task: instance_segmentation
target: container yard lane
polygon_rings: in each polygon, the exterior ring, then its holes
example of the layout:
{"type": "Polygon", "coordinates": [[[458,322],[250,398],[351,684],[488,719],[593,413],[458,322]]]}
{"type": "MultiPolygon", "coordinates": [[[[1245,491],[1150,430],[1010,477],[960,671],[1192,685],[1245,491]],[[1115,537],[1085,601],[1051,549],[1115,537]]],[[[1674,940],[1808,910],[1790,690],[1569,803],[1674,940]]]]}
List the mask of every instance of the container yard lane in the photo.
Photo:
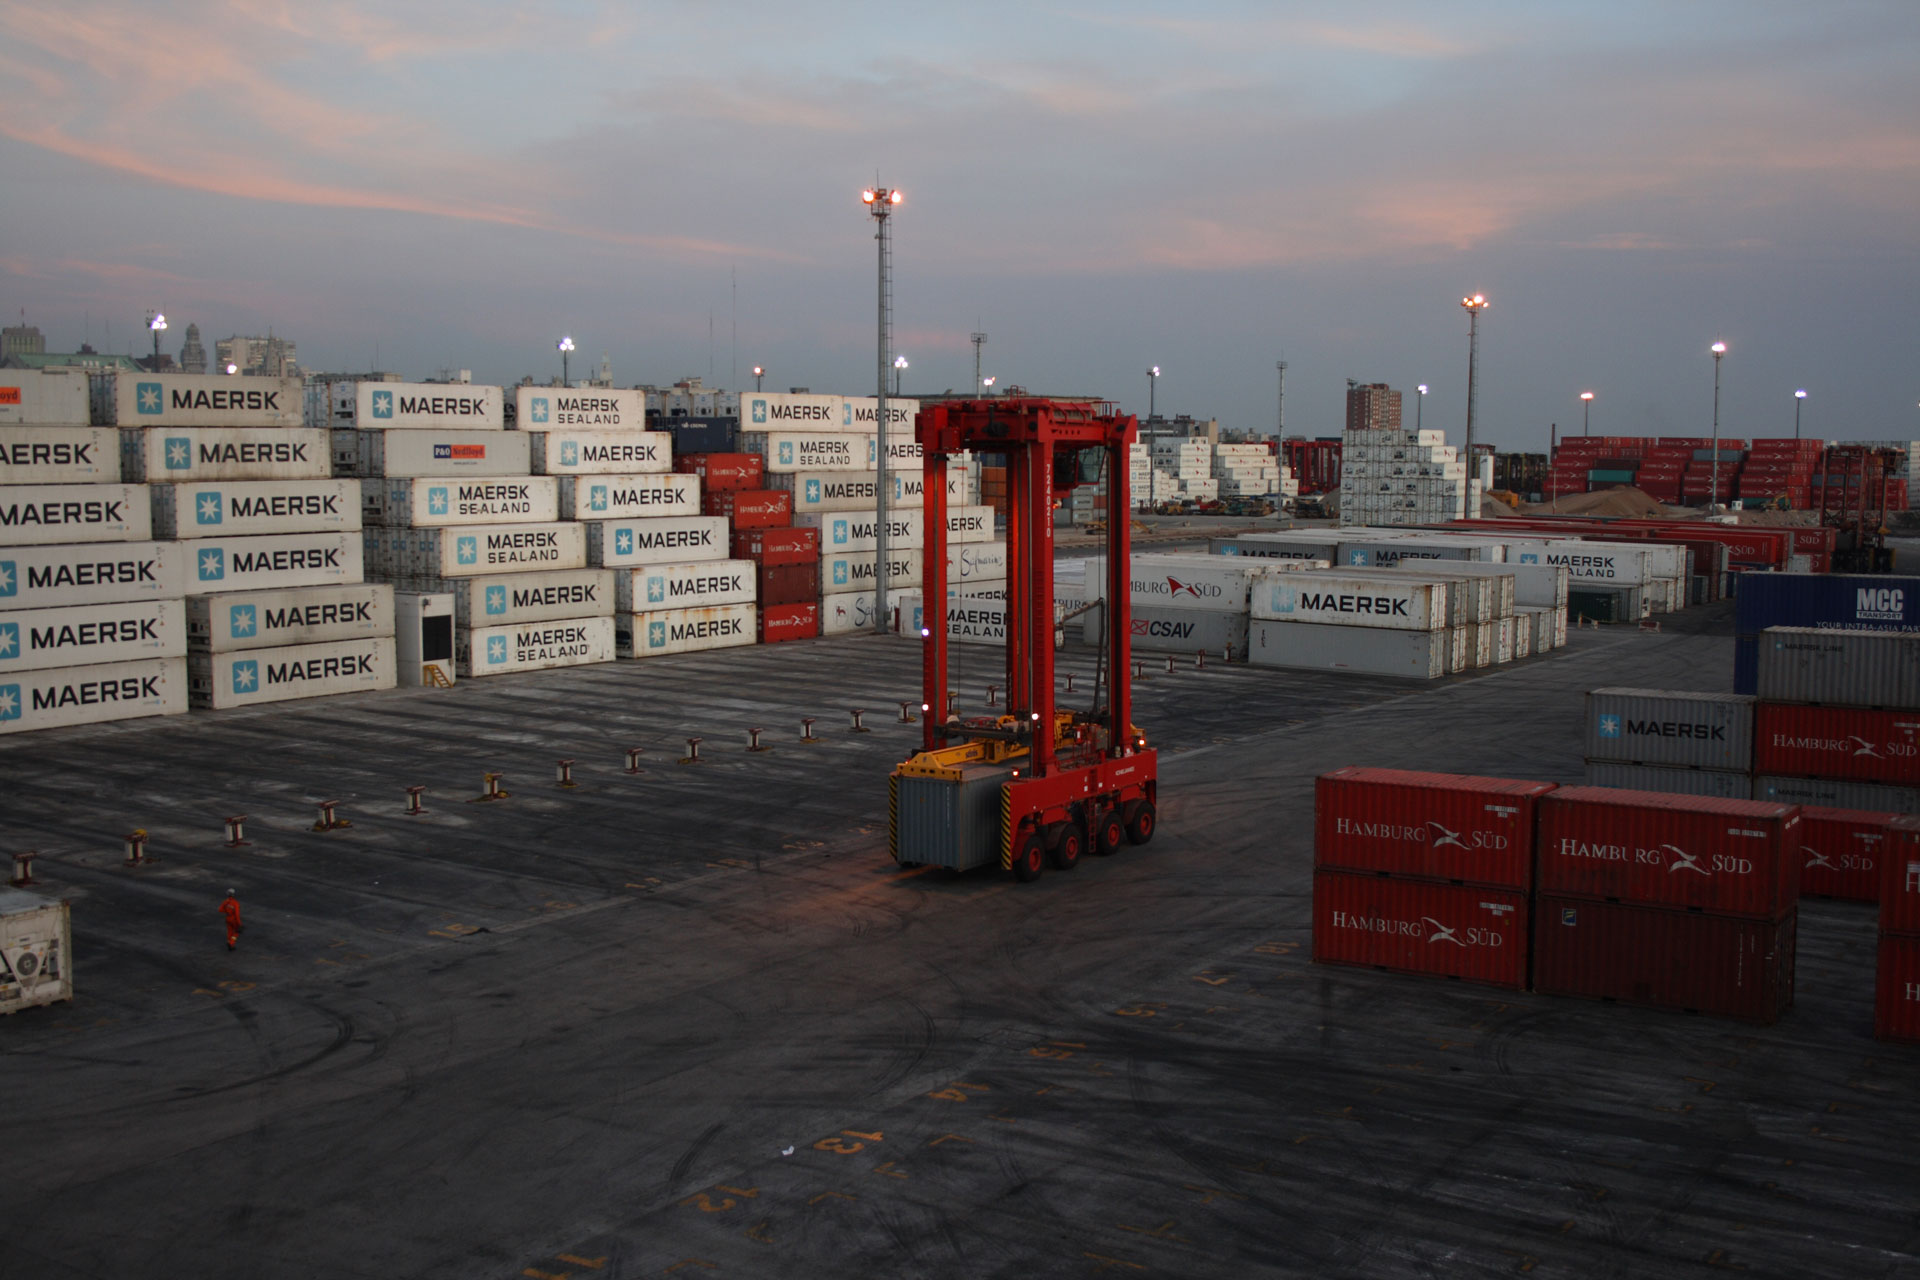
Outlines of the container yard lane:
{"type": "MultiPolygon", "coordinates": [[[[0,742],[6,841],[38,852],[39,891],[72,899],[76,1000],[0,1021],[17,1171],[0,1203],[0,1276],[457,1277],[1156,1275],[1440,1276],[1898,1275],[1918,1268],[1912,1137],[1920,1123],[1914,1053],[1871,1040],[1875,933],[1870,905],[1803,902],[1795,1006],[1772,1028],[1310,962],[1314,776],[1345,764],[1579,782],[1589,688],[1730,689],[1734,638],[1726,606],[1673,616],[1662,633],[1576,630],[1565,649],[1474,679],[1415,682],[1147,657],[1136,715],[1162,753],[1161,828],[1155,842],[1020,886],[997,875],[902,870],[886,858],[886,771],[920,739],[898,710],[919,686],[917,646],[867,635],[699,653],[177,719],[56,730],[0,742]],[[229,954],[207,910],[229,886],[247,906],[246,946],[229,954]],[[127,868],[123,836],[139,827],[152,862],[127,868]]],[[[955,646],[961,711],[985,710],[992,650],[955,646]]],[[[1091,659],[1066,652],[1077,693],[1092,685],[1091,659]]]]}

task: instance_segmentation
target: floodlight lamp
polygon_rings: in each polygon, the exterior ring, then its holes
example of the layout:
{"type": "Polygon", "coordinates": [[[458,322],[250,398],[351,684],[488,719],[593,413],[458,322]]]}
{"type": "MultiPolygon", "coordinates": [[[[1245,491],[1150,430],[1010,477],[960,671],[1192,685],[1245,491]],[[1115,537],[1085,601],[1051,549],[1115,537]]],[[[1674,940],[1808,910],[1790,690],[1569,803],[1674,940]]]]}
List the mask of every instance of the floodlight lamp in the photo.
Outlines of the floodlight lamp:
{"type": "Polygon", "coordinates": [[[1728,349],[1726,342],[1717,341],[1711,346],[1710,350],[1717,356],[1725,354],[1728,349]]]}
{"type": "Polygon", "coordinates": [[[1808,394],[1806,390],[1802,389],[1799,389],[1794,392],[1794,397],[1797,399],[1806,399],[1808,394]]]}
{"type": "Polygon", "coordinates": [[[876,200],[876,192],[871,189],[865,189],[862,193],[862,202],[870,205],[876,200]]]}
{"type": "Polygon", "coordinates": [[[1428,384],[1418,384],[1417,389],[1418,393],[1423,396],[1428,393],[1429,389],[1428,384]]]}
{"type": "Polygon", "coordinates": [[[226,367],[226,373],[229,375],[233,375],[238,373],[238,365],[230,362],[226,367]]]}
{"type": "Polygon", "coordinates": [[[167,330],[168,326],[165,316],[161,313],[155,313],[149,323],[150,329],[157,332],[167,330]]]}
{"type": "Polygon", "coordinates": [[[576,348],[574,343],[570,336],[565,336],[557,342],[556,347],[558,351],[565,353],[574,351],[576,348]]]}
{"type": "Polygon", "coordinates": [[[903,202],[903,193],[896,189],[888,192],[888,198],[891,204],[897,205],[903,202]]]}
{"type": "Polygon", "coordinates": [[[1585,391],[1579,394],[1579,398],[1584,401],[1592,401],[1595,397],[1594,393],[1590,391],[1585,391]]]}

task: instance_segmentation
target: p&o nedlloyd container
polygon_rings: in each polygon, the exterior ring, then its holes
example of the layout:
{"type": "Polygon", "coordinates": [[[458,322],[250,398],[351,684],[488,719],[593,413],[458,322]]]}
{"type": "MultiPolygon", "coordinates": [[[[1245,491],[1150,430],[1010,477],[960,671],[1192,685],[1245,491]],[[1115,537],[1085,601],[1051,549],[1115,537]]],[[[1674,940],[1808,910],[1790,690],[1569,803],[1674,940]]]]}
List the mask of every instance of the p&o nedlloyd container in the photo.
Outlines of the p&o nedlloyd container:
{"type": "Polygon", "coordinates": [[[206,538],[193,542],[184,553],[190,557],[184,593],[192,595],[241,590],[262,590],[362,582],[365,576],[361,533],[307,533],[263,536],[206,538]]]}
{"type": "Polygon", "coordinates": [[[181,656],[187,651],[187,632],[182,602],[176,599],[151,599],[135,601],[16,611],[0,611],[0,680],[9,672],[181,656]]]}
{"type": "Polygon", "coordinates": [[[395,688],[396,679],[395,641],[390,635],[261,649],[191,653],[188,658],[191,699],[196,707],[220,709],[327,695],[395,688]]]}
{"type": "Polygon", "coordinates": [[[132,429],[121,432],[122,474],[128,482],[196,482],[203,481],[325,479],[332,475],[332,458],[327,431],[321,429],[245,427],[174,427],[132,429]]]}
{"type": "Polygon", "coordinates": [[[482,627],[613,614],[615,610],[614,578],[617,571],[594,568],[490,574],[466,578],[404,580],[407,590],[452,597],[454,619],[460,627],[482,627]]]}
{"type": "Polygon", "coordinates": [[[755,603],[757,596],[756,563],[750,560],[726,559],[663,564],[614,571],[614,604],[619,614],[755,603]]]}
{"type": "Polygon", "coordinates": [[[526,433],[465,430],[359,430],[357,475],[392,478],[475,476],[525,476],[531,472],[531,437],[526,433]]]}
{"type": "MultiPolygon", "coordinates": [[[[646,426],[646,393],[636,389],[590,388],[558,388],[523,386],[515,390],[516,424],[521,431],[631,434],[644,431],[646,426]]],[[[650,469],[641,467],[621,467],[628,471],[650,469]]]]}
{"type": "Polygon", "coordinates": [[[1313,960],[1420,975],[1443,976],[1515,989],[1527,986],[1530,913],[1525,892],[1396,878],[1323,868],[1315,870],[1313,882],[1313,960]]]}
{"type": "Polygon", "coordinates": [[[460,677],[473,677],[610,662],[615,658],[615,620],[611,615],[459,629],[456,635],[456,661],[460,677]]]}
{"type": "Polygon", "coordinates": [[[1315,622],[1274,621],[1254,617],[1249,626],[1248,661],[1254,665],[1313,670],[1332,670],[1433,680],[1450,673],[1450,642],[1454,633],[1444,629],[1419,631],[1315,622]]]}
{"type": "Polygon", "coordinates": [[[1757,646],[1757,696],[1764,701],[1886,708],[1920,708],[1920,634],[1908,632],[1775,627],[1761,633],[1757,646]]]}
{"type": "Polygon", "coordinates": [[[1447,626],[1447,584],[1363,573],[1345,573],[1329,570],[1287,574],[1254,582],[1251,594],[1251,615],[1258,620],[1321,623],[1359,628],[1414,631],[1439,631],[1447,626]]]}
{"type": "Polygon", "coordinates": [[[174,373],[119,373],[103,381],[97,392],[95,422],[123,427],[174,427],[301,428],[305,410],[304,389],[300,378],[244,377],[174,373]]]}
{"type": "Polygon", "coordinates": [[[186,658],[171,656],[89,666],[50,668],[0,676],[0,734],[134,718],[185,713],[188,708],[186,658]]]}
{"type": "Polygon", "coordinates": [[[729,529],[725,517],[690,515],[639,519],[594,521],[585,523],[587,551],[592,565],[614,568],[729,558],[729,529]]]}
{"type": "Polygon", "coordinates": [[[0,607],[25,609],[180,597],[185,590],[184,552],[177,542],[144,542],[40,547],[0,547],[0,607]]]}
{"type": "Polygon", "coordinates": [[[580,520],[615,520],[697,515],[701,513],[700,482],[698,475],[663,471],[648,473],[579,476],[565,475],[557,478],[561,518],[580,520]]]}
{"type": "Polygon", "coordinates": [[[742,432],[742,449],[765,456],[765,473],[842,472],[876,472],[872,457],[874,449],[872,434],[837,430],[793,431],[764,431],[748,428],[742,432]]]}
{"type": "MultiPolygon", "coordinates": [[[[80,426],[0,426],[0,486],[35,484],[79,484],[116,483],[121,480],[119,433],[111,428],[80,426]]],[[[0,391],[4,391],[7,374],[0,371],[0,391]]]]}
{"type": "Polygon", "coordinates": [[[152,536],[151,506],[147,486],[119,484],[53,485],[0,486],[0,547],[31,546],[145,540],[152,536]]]}
{"type": "Polygon", "coordinates": [[[533,473],[553,475],[632,475],[664,472],[672,469],[671,433],[636,430],[571,430],[535,428],[531,437],[531,457],[533,473]]]}
{"type": "Polygon", "coordinates": [[[0,425],[83,427],[91,422],[89,374],[79,370],[0,370],[0,425]]]}
{"type": "Polygon", "coordinates": [[[570,522],[534,524],[494,524],[422,529],[393,527],[366,530],[364,535],[368,559],[382,578],[431,579],[550,569],[576,569],[586,567],[588,526],[570,522]]]}
{"type": "Polygon", "coordinates": [[[617,615],[615,621],[616,649],[620,657],[636,658],[755,644],[756,638],[756,608],[749,602],[713,606],[680,608],[617,615]]]}
{"type": "Polygon", "coordinates": [[[308,532],[352,532],[361,529],[360,487],[351,479],[316,480],[206,481],[150,486],[154,533],[157,538],[187,540],[218,536],[244,536],[308,532]]]}
{"type": "Polygon", "coordinates": [[[228,652],[393,636],[395,627],[394,587],[384,583],[348,583],[332,585],[192,596],[186,602],[186,634],[191,648],[213,652],[228,652]]]}
{"type": "Polygon", "coordinates": [[[1532,891],[1534,834],[1539,798],[1555,789],[1553,783],[1349,766],[1318,777],[1315,790],[1315,866],[1379,874],[1388,874],[1528,892],[1532,891]]]}
{"type": "Polygon", "coordinates": [[[424,528],[477,524],[552,523],[560,520],[560,480],[553,477],[524,476],[520,477],[489,477],[362,479],[362,509],[367,524],[424,528]]]}
{"type": "Polygon", "coordinates": [[[359,382],[355,394],[355,422],[363,429],[431,429],[500,430],[504,428],[504,401],[501,387],[456,383],[434,384],[359,382]]]}
{"type": "Polygon", "coordinates": [[[1585,756],[1594,759],[1750,773],[1753,759],[1754,699],[1750,696],[1612,687],[1590,691],[1586,696],[1585,756]]]}
{"type": "Polygon", "coordinates": [[[67,902],[12,888],[0,888],[0,1014],[11,1014],[25,1008],[73,999],[73,978],[70,909],[67,902]]]}

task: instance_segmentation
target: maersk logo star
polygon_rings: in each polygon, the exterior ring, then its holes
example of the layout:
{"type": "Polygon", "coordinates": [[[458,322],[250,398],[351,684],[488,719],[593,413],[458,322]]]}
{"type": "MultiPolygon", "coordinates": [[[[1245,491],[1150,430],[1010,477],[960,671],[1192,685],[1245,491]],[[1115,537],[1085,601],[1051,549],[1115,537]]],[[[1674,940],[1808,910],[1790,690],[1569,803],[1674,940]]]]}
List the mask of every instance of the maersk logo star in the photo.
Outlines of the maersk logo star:
{"type": "Polygon", "coordinates": [[[191,464],[191,454],[190,441],[185,438],[170,437],[166,439],[164,447],[165,453],[164,465],[167,470],[175,470],[188,469],[191,464]]]}
{"type": "Polygon", "coordinates": [[[604,511],[608,509],[609,499],[607,486],[601,485],[595,485],[590,488],[589,508],[595,511],[604,511]]]}
{"type": "Polygon", "coordinates": [[[462,565],[476,564],[478,557],[477,538],[473,536],[462,536],[457,539],[456,546],[456,554],[457,562],[462,565]]]}
{"type": "Polygon", "coordinates": [[[136,386],[137,412],[142,415],[157,415],[163,413],[163,394],[160,384],[153,382],[140,382],[136,386]]]}
{"type": "Polygon", "coordinates": [[[751,420],[757,424],[763,424],[767,422],[767,404],[765,400],[756,398],[751,403],[751,420]]]}
{"type": "Polygon", "coordinates": [[[0,624],[0,659],[9,659],[19,656],[19,624],[11,623],[0,624]]]}
{"type": "Polygon", "coordinates": [[[490,665],[504,663],[507,658],[507,646],[505,637],[501,636],[488,637],[487,648],[487,660],[490,665]]]}
{"type": "Polygon", "coordinates": [[[648,643],[650,648],[656,648],[664,646],[666,642],[666,628],[664,622],[658,621],[649,622],[648,635],[648,643]]]}
{"type": "Polygon", "coordinates": [[[560,456],[560,465],[567,467],[578,466],[578,443],[573,441],[565,441],[561,443],[560,456]]]}
{"type": "Polygon", "coordinates": [[[0,598],[13,597],[17,592],[17,575],[14,561],[0,561],[0,598]]]}
{"type": "Polygon", "coordinates": [[[1356,566],[1365,566],[1368,562],[1368,552],[1364,549],[1356,549],[1350,553],[1349,563],[1356,566]]]}
{"type": "Polygon", "coordinates": [[[794,450],[792,441],[783,440],[778,443],[778,455],[780,464],[784,466],[791,466],[794,462],[794,450]]]}
{"type": "Polygon", "coordinates": [[[845,561],[836,561],[833,570],[833,580],[836,585],[845,585],[848,581],[848,569],[845,561]]]}
{"type": "Polygon", "coordinates": [[[833,540],[836,545],[845,545],[849,540],[849,531],[848,522],[844,520],[836,520],[833,524],[833,540]]]}
{"type": "Polygon", "coordinates": [[[230,617],[230,634],[235,637],[250,637],[256,633],[257,621],[255,606],[248,604],[231,606],[230,617]]]}
{"type": "Polygon", "coordinates": [[[212,581],[224,579],[224,551],[218,547],[201,550],[198,560],[198,577],[200,581],[212,581]]]}
{"type": "Polygon", "coordinates": [[[499,615],[505,613],[507,606],[507,595],[505,587],[496,585],[487,588],[485,594],[485,612],[490,615],[499,615]]]}
{"type": "Polygon", "coordinates": [[[223,520],[222,498],[219,492],[207,492],[198,499],[196,514],[196,522],[200,525],[222,524],[223,520]]]}
{"type": "Polygon", "coordinates": [[[235,661],[232,671],[232,686],[234,694],[243,694],[254,691],[258,686],[258,665],[256,660],[235,661]]]}
{"type": "Polygon", "coordinates": [[[20,687],[16,684],[0,685],[0,721],[16,720],[20,717],[22,704],[20,687]]]}
{"type": "Polygon", "coordinates": [[[665,602],[665,586],[664,579],[659,577],[649,577],[647,581],[647,598],[650,603],[665,602]]]}
{"type": "Polygon", "coordinates": [[[633,539],[632,532],[626,529],[616,530],[615,539],[615,554],[620,556],[631,555],[633,551],[633,539]]]}
{"type": "Polygon", "coordinates": [[[1616,715],[1601,715],[1598,722],[1598,734],[1604,738],[1619,738],[1621,731],[1621,718],[1616,715]]]}
{"type": "Polygon", "coordinates": [[[381,419],[391,419],[394,415],[394,402],[393,393],[389,391],[374,391],[371,398],[371,413],[374,418],[381,419]]]}
{"type": "Polygon", "coordinates": [[[439,515],[447,514],[449,501],[447,488],[441,487],[434,487],[429,489],[428,498],[428,514],[439,515]]]}
{"type": "Polygon", "coordinates": [[[805,499],[808,504],[818,504],[822,499],[821,483],[817,480],[811,479],[805,482],[805,499]]]}
{"type": "Polygon", "coordinates": [[[549,419],[549,402],[547,397],[532,397],[530,404],[530,420],[535,423],[547,423],[549,419]]]}

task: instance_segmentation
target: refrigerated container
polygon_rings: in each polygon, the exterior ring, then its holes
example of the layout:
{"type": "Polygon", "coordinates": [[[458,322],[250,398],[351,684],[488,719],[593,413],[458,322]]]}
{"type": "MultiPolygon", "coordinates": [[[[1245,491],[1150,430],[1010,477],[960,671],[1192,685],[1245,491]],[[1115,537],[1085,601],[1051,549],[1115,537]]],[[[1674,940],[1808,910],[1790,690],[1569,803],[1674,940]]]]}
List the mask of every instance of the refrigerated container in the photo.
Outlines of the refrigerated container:
{"type": "Polygon", "coordinates": [[[764,459],[760,454],[707,452],[703,453],[677,453],[673,460],[673,470],[701,476],[703,492],[709,493],[743,489],[755,489],[772,486],[765,482],[764,459]]]}
{"type": "Polygon", "coordinates": [[[402,383],[364,380],[355,385],[355,422],[364,429],[447,429],[499,431],[505,427],[503,388],[463,383],[402,383]]]}
{"type": "Polygon", "coordinates": [[[616,616],[616,641],[618,657],[636,658],[748,645],[756,643],[756,605],[746,602],[719,605],[675,608],[637,613],[624,612],[616,616]]]}
{"type": "Polygon", "coordinates": [[[0,548],[0,607],[30,609],[148,599],[176,598],[184,594],[184,550],[172,541],[0,548]]]}
{"type": "MultiPolygon", "coordinates": [[[[1249,619],[1247,613],[1221,609],[1175,608],[1135,604],[1131,608],[1131,647],[1144,652],[1168,652],[1192,655],[1203,651],[1217,655],[1246,656],[1249,646],[1249,619]]],[[[1076,619],[1080,643],[1097,647],[1105,642],[1105,604],[1089,600],[1090,607],[1076,619]]]]}
{"type": "MultiPolygon", "coordinates": [[[[642,390],[599,387],[570,388],[522,386],[515,389],[515,425],[522,431],[580,432],[636,434],[646,428],[646,395],[642,390]]],[[[651,468],[622,467],[629,471],[651,468]]]]}
{"type": "Polygon", "coordinates": [[[0,426],[86,427],[91,421],[89,376],[84,370],[48,370],[0,369],[0,426]]]}
{"type": "Polygon", "coordinates": [[[1753,763],[1754,698],[1743,695],[1610,687],[1592,690],[1586,694],[1584,728],[1586,757],[1591,759],[1749,772],[1753,763]]]}
{"type": "Polygon", "coordinates": [[[1752,791],[1750,777],[1746,772],[1665,765],[1654,765],[1590,758],[1585,761],[1584,780],[1586,785],[1633,791],[1651,791],[1732,799],[1749,799],[1752,791]]]}
{"type": "Polygon", "coordinates": [[[733,530],[791,526],[793,513],[793,494],[787,490],[728,490],[707,494],[702,501],[703,514],[727,517],[733,530]]]}
{"type": "Polygon", "coordinates": [[[615,656],[615,617],[603,615],[570,619],[555,619],[511,625],[460,628],[456,634],[456,663],[459,676],[471,678],[517,672],[612,662],[615,656]]]}
{"type": "Polygon", "coordinates": [[[950,585],[961,586],[977,583],[1005,581],[1009,566],[1007,545],[1004,540],[991,540],[948,545],[947,579],[950,585]]]}
{"type": "Polygon", "coordinates": [[[394,589],[390,584],[361,582],[285,589],[196,595],[185,600],[186,633],[190,649],[228,652],[390,636],[395,633],[394,589]]]}
{"type": "Polygon", "coordinates": [[[1440,631],[1448,624],[1448,584],[1360,573],[1311,570],[1255,580],[1251,589],[1251,616],[1256,620],[1319,624],[1371,630],[1440,631]]]}
{"type": "MultiPolygon", "coordinates": [[[[0,486],[39,484],[78,484],[117,483],[121,480],[120,440],[114,428],[80,426],[30,426],[0,425],[0,486]]],[[[8,373],[0,370],[0,392],[5,392],[8,373]]],[[[0,422],[4,422],[4,404],[0,402],[0,422]]]]}
{"type": "Polygon", "coordinates": [[[619,571],[600,567],[485,574],[461,578],[406,578],[399,581],[404,590],[449,597],[453,601],[454,615],[461,627],[492,626],[610,614],[616,612],[615,579],[619,571]]]}
{"type": "Polygon", "coordinates": [[[743,429],[741,440],[744,451],[760,454],[765,458],[764,471],[768,474],[806,472],[870,472],[876,470],[872,460],[874,438],[869,434],[841,430],[821,431],[759,431],[750,427],[743,429]]]}
{"type": "Polygon", "coordinates": [[[597,474],[624,475],[665,472],[672,469],[671,435],[666,432],[650,432],[642,430],[571,430],[547,429],[536,426],[531,429],[531,461],[534,474],[597,474]]]}
{"type": "Polygon", "coordinates": [[[304,417],[304,390],[300,377],[236,377],[213,374],[121,372],[102,379],[93,396],[96,423],[126,427],[171,427],[300,428],[304,417]]]}
{"type": "Polygon", "coordinates": [[[728,559],[659,564],[613,571],[615,611],[619,613],[637,613],[755,603],[758,566],[755,561],[728,559]]]}
{"type": "Polygon", "coordinates": [[[767,393],[757,391],[741,394],[740,423],[742,430],[747,432],[792,429],[843,433],[849,421],[842,396],[801,393],[767,393]]]}
{"type": "Polygon", "coordinates": [[[483,574],[586,567],[589,527],[571,521],[545,524],[510,524],[463,526],[443,529],[369,528],[364,533],[368,560],[380,577],[405,579],[470,577],[483,574]]]}
{"type": "Polygon", "coordinates": [[[0,734],[117,720],[184,713],[189,706],[185,657],[147,659],[90,666],[53,668],[0,676],[0,734]]]}
{"type": "Polygon", "coordinates": [[[532,473],[530,436],[523,432],[497,432],[478,430],[364,430],[357,432],[357,464],[354,472],[362,477],[407,478],[421,477],[522,476],[532,473]]]}
{"type": "Polygon", "coordinates": [[[146,540],[153,536],[150,497],[147,486],[135,484],[38,484],[0,487],[0,548],[146,540]]]}
{"type": "Polygon", "coordinates": [[[1773,627],[1761,633],[1756,649],[1756,694],[1763,701],[1885,708],[1920,708],[1920,633],[1909,632],[1773,627]]]}
{"type": "Polygon", "coordinates": [[[1896,813],[1920,812],[1920,788],[1838,779],[1820,779],[1758,774],[1753,779],[1752,797],[1757,800],[1896,813]]]}
{"type": "Polygon", "coordinates": [[[191,540],[213,536],[246,536],[309,532],[352,532],[362,528],[360,484],[351,479],[310,479],[306,480],[208,481],[150,485],[154,536],[161,539],[191,540]]]}
{"type": "Polygon", "coordinates": [[[1447,977],[1518,990],[1527,989],[1529,916],[1527,895],[1513,890],[1411,880],[1331,869],[1316,869],[1313,878],[1313,961],[1373,968],[1414,975],[1447,977]]]}
{"type": "Polygon", "coordinates": [[[366,524],[426,528],[487,524],[519,524],[552,523],[564,518],[561,511],[561,480],[554,477],[526,476],[518,477],[490,477],[362,479],[361,508],[366,524]]]}
{"type": "Polygon", "coordinates": [[[329,434],[323,429],[247,427],[142,427],[121,431],[121,467],[123,480],[136,483],[263,480],[326,479],[332,476],[332,458],[329,434]]]}
{"type": "Polygon", "coordinates": [[[455,602],[452,593],[434,592],[398,592],[394,596],[396,668],[397,684],[401,687],[450,687],[458,679],[454,661],[455,647],[455,602]]]}
{"type": "Polygon", "coordinates": [[[1775,918],[1755,919],[1543,894],[1537,899],[1533,935],[1533,989],[1542,994],[1590,997],[1646,1006],[1712,1014],[1770,1025],[1793,1003],[1797,914],[1792,908],[1775,918]]]}
{"type": "Polygon", "coordinates": [[[663,471],[648,473],[575,476],[566,474],[557,478],[561,518],[602,521],[701,515],[700,484],[698,475],[663,471]]]}
{"type": "MultiPolygon", "coordinates": [[[[799,527],[783,529],[744,530],[732,532],[730,545],[733,558],[750,558],[765,564],[802,563],[817,563],[821,557],[821,542],[819,529],[799,527]]],[[[723,527],[721,537],[724,542],[727,536],[723,527]]]]}
{"type": "Polygon", "coordinates": [[[263,649],[191,653],[187,660],[192,704],[197,707],[221,709],[347,693],[392,689],[396,683],[395,641],[390,634],[263,649]]]}
{"type": "MultiPolygon", "coordinates": [[[[618,568],[729,557],[728,525],[724,518],[695,515],[652,518],[585,522],[587,555],[594,566],[618,568]]],[[[742,559],[736,540],[733,555],[742,559]]]]}
{"type": "Polygon", "coordinates": [[[1554,783],[1378,768],[1346,767],[1319,776],[1315,789],[1315,867],[1532,891],[1534,836],[1539,798],[1555,789],[1554,783]]]}
{"type": "Polygon", "coordinates": [[[1255,665],[1300,669],[1330,670],[1435,680],[1449,673],[1449,632],[1400,630],[1311,622],[1272,621],[1256,618],[1250,623],[1248,661],[1255,665]]]}
{"type": "Polygon", "coordinates": [[[13,672],[181,656],[187,652],[187,632],[184,607],[179,599],[151,599],[17,611],[0,609],[0,681],[13,672]]]}
{"type": "Polygon", "coordinates": [[[65,899],[52,899],[20,889],[0,887],[0,1015],[12,1014],[26,1008],[72,1000],[74,992],[70,906],[65,899]]]}
{"type": "MultiPolygon", "coordinates": [[[[865,588],[870,594],[875,586],[879,563],[878,552],[835,552],[824,553],[820,560],[820,587],[825,594],[842,593],[865,588]]],[[[923,584],[923,551],[915,549],[896,551],[890,549],[888,557],[888,589],[917,587],[923,584]]]]}
{"type": "Polygon", "coordinates": [[[362,533],[307,533],[301,534],[207,538],[194,541],[186,547],[185,594],[193,595],[242,590],[267,590],[293,587],[361,582],[365,579],[362,533]]]}

